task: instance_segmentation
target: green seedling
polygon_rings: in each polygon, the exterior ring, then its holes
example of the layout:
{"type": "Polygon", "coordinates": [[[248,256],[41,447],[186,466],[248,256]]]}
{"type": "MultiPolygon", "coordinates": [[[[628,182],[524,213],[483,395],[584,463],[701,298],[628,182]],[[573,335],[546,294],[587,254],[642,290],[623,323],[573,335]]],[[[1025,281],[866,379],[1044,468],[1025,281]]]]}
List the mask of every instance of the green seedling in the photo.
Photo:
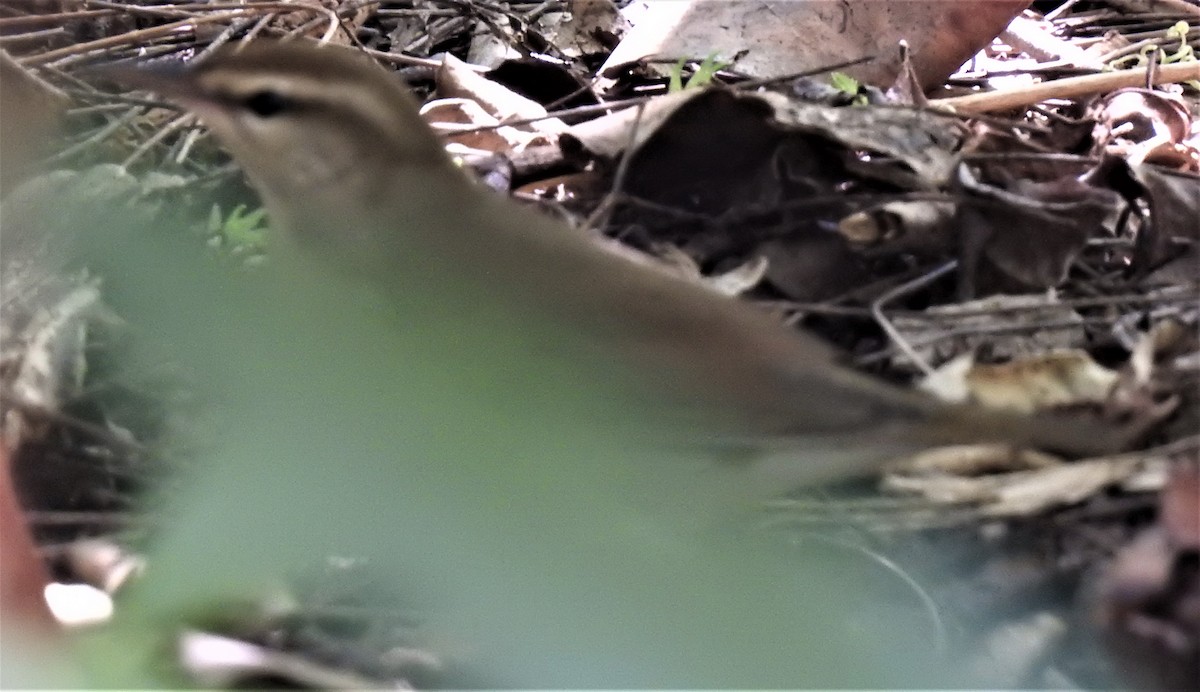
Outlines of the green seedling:
{"type": "Polygon", "coordinates": [[[682,80],[682,71],[687,62],[687,58],[682,58],[672,66],[668,88],[669,93],[675,93],[687,89],[704,87],[712,83],[716,73],[732,64],[731,62],[719,60],[716,53],[711,53],[698,65],[695,71],[685,84],[682,80]]]}
{"type": "MultiPolygon", "coordinates": [[[[1110,62],[1109,67],[1113,69],[1120,69],[1148,65],[1152,55],[1157,54],[1158,64],[1167,64],[1187,62],[1193,62],[1197,60],[1194,49],[1187,43],[1187,37],[1190,27],[1187,22],[1181,20],[1164,32],[1164,40],[1162,44],[1154,43],[1143,46],[1138,53],[1124,56],[1110,62]],[[1177,41],[1179,46],[1168,54],[1167,47],[1177,41]]],[[[1182,82],[1193,89],[1200,90],[1200,80],[1186,80],[1182,82]]]]}
{"type": "Polygon", "coordinates": [[[224,217],[218,204],[214,204],[210,211],[207,228],[210,235],[218,237],[223,245],[234,251],[258,251],[264,247],[267,229],[265,208],[260,207],[248,212],[245,204],[239,204],[224,217]]]}
{"type": "Polygon", "coordinates": [[[851,97],[851,103],[854,105],[867,105],[867,98],[865,94],[860,93],[861,83],[856,79],[845,73],[836,71],[830,74],[830,82],[831,86],[841,92],[846,94],[851,97]]]}

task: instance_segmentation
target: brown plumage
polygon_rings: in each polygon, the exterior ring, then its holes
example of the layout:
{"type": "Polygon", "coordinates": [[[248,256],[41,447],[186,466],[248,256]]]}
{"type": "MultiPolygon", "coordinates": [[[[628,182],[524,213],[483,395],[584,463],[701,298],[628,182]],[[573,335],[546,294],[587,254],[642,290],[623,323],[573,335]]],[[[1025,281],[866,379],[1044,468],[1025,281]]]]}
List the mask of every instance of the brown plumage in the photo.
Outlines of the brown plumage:
{"type": "Polygon", "coordinates": [[[941,404],[921,395],[884,384],[836,364],[831,349],[811,337],[786,328],[748,306],[602,251],[578,231],[475,185],[450,161],[406,90],[387,71],[351,51],[305,44],[257,42],[240,51],[223,50],[199,66],[124,72],[121,81],[155,90],[195,110],[242,166],[264,198],[272,218],[299,253],[386,290],[403,309],[434,326],[469,320],[524,344],[534,361],[514,376],[514,386],[537,390],[538,373],[577,373],[579,396],[634,396],[639,406],[629,416],[651,413],[648,433],[674,442],[710,446],[770,489],[861,474],[890,457],[940,443],[998,441],[1083,453],[1113,447],[1117,434],[941,404]],[[538,359],[567,369],[539,368],[538,359]]]}

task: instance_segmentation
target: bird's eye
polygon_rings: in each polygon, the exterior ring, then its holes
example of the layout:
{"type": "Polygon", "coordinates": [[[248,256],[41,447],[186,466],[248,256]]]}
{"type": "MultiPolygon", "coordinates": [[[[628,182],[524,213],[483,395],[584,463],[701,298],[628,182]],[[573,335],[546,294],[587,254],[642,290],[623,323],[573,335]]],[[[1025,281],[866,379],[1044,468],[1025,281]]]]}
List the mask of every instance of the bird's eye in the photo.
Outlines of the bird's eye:
{"type": "Polygon", "coordinates": [[[283,111],[290,105],[288,99],[271,90],[261,90],[254,93],[244,99],[243,104],[250,111],[263,118],[270,117],[283,111]]]}

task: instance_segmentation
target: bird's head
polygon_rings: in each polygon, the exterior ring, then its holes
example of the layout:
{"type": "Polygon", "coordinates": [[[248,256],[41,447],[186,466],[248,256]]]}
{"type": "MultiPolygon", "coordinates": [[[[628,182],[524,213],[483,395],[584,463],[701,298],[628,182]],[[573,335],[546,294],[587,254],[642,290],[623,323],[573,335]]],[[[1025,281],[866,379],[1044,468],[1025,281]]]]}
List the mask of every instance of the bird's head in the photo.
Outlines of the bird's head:
{"type": "Polygon", "coordinates": [[[423,181],[437,174],[457,175],[436,136],[420,117],[416,102],[393,75],[366,57],[350,49],[304,42],[259,41],[243,46],[229,46],[195,62],[107,68],[101,72],[123,84],[154,92],[194,112],[239,164],[262,195],[276,225],[280,225],[310,244],[321,246],[354,240],[346,237],[380,225],[374,214],[386,213],[394,203],[398,181],[423,181]],[[338,233],[329,234],[328,227],[338,226],[338,233]]]}

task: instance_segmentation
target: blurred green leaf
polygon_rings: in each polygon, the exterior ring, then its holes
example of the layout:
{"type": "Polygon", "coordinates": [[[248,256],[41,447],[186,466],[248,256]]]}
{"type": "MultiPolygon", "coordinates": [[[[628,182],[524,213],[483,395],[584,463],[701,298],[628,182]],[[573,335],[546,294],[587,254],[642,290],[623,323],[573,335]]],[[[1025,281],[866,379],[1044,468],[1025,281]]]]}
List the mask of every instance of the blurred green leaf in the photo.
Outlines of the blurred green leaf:
{"type": "Polygon", "coordinates": [[[208,223],[208,233],[220,237],[226,246],[235,249],[259,250],[264,248],[267,229],[266,224],[266,209],[261,207],[247,213],[245,204],[239,204],[226,215],[222,214],[219,205],[213,204],[211,208],[208,223]]]}
{"type": "Polygon", "coordinates": [[[742,525],[741,466],[701,450],[695,439],[672,438],[677,411],[664,410],[604,359],[559,358],[543,346],[552,340],[586,354],[589,344],[554,322],[536,323],[495,306],[463,300],[455,283],[437,271],[390,287],[281,249],[261,271],[241,272],[199,248],[192,237],[131,216],[122,204],[100,210],[93,199],[55,226],[85,226],[86,264],[105,281],[105,301],[139,334],[129,368],[172,365],[194,381],[196,408],[186,415],[199,436],[196,458],[145,502],[156,509],[147,572],[119,601],[113,625],[80,638],[80,653],[92,686],[181,686],[174,656],[175,638],[186,623],[216,620],[232,604],[254,601],[335,554],[361,558],[409,594],[494,687],[889,687],[941,680],[929,644],[934,626],[907,590],[879,578],[857,552],[840,552],[818,542],[779,546],[742,525]]]}
{"type": "Polygon", "coordinates": [[[830,74],[830,84],[836,89],[852,96],[857,95],[861,86],[858,80],[845,73],[839,72],[834,72],[830,74]]]}

